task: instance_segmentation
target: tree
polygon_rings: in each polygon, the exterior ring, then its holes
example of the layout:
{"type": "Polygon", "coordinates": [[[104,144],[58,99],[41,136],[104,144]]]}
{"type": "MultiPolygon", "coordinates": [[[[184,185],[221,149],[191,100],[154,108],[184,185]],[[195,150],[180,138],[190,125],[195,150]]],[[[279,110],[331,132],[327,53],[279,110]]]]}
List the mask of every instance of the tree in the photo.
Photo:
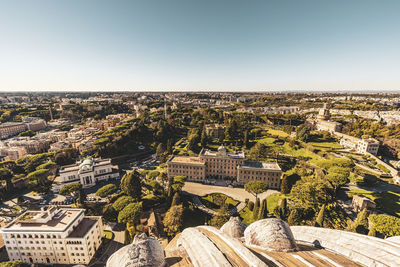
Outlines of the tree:
{"type": "Polygon", "coordinates": [[[307,126],[303,124],[296,128],[296,136],[300,141],[307,142],[309,140],[310,134],[310,128],[307,126]]]}
{"type": "Polygon", "coordinates": [[[286,175],[283,175],[282,181],[281,184],[281,193],[284,194],[289,194],[291,189],[291,187],[288,179],[286,175]]]}
{"type": "Polygon", "coordinates": [[[21,261],[10,261],[6,262],[0,262],[0,267],[20,267],[22,263],[21,261]]]}
{"type": "Polygon", "coordinates": [[[362,211],[358,213],[356,218],[354,222],[350,225],[349,231],[356,232],[362,234],[367,234],[368,232],[369,225],[368,220],[368,213],[367,209],[363,209],[362,211]]]}
{"type": "Polygon", "coordinates": [[[254,195],[256,198],[257,200],[258,195],[268,190],[268,185],[264,182],[255,180],[247,183],[246,183],[244,187],[246,191],[254,195]]]}
{"type": "Polygon", "coordinates": [[[259,212],[258,214],[258,218],[256,219],[260,220],[266,218],[267,208],[267,202],[265,198],[261,203],[261,207],[259,212]]]}
{"type": "Polygon", "coordinates": [[[371,236],[376,237],[376,231],[374,225],[371,225],[370,230],[369,228],[368,236],[371,236]]]}
{"type": "Polygon", "coordinates": [[[195,134],[191,134],[193,135],[190,135],[188,144],[187,149],[193,151],[193,152],[197,152],[199,150],[198,145],[199,139],[199,135],[195,134]]]}
{"type": "Polygon", "coordinates": [[[182,189],[184,185],[187,178],[185,177],[187,176],[176,176],[173,178],[173,182],[172,187],[175,192],[180,192],[182,189]]]}
{"type": "Polygon", "coordinates": [[[171,206],[175,206],[180,204],[180,197],[178,192],[175,192],[171,205],[171,206]]]}
{"type": "Polygon", "coordinates": [[[321,208],[316,219],[316,226],[321,227],[323,227],[324,216],[325,210],[325,203],[321,208]]]}
{"type": "Polygon", "coordinates": [[[0,180],[5,180],[6,182],[6,192],[9,193],[13,190],[13,185],[11,180],[13,177],[13,173],[9,170],[11,169],[5,168],[0,168],[0,180]]]}
{"type": "Polygon", "coordinates": [[[139,173],[135,170],[127,174],[125,174],[121,181],[120,185],[121,189],[125,194],[130,196],[136,200],[140,200],[141,198],[142,190],[142,186],[139,173]]]}
{"type": "Polygon", "coordinates": [[[259,142],[257,142],[250,150],[248,154],[248,158],[251,160],[257,161],[262,160],[266,157],[267,149],[265,145],[259,142]]]}
{"type": "Polygon", "coordinates": [[[133,225],[137,225],[142,214],[142,203],[140,202],[134,202],[136,203],[131,203],[126,206],[123,210],[119,212],[118,217],[118,222],[123,223],[132,223],[133,225]]]}
{"type": "Polygon", "coordinates": [[[124,209],[127,205],[134,202],[134,199],[132,197],[128,196],[121,196],[112,204],[113,208],[118,212],[119,212],[124,209]]]}
{"type": "Polygon", "coordinates": [[[302,219],[302,211],[300,209],[294,208],[293,208],[290,213],[288,219],[288,224],[291,225],[299,225],[301,223],[302,219]]]}
{"type": "Polygon", "coordinates": [[[117,188],[115,184],[110,184],[106,185],[97,190],[96,195],[103,198],[108,196],[112,194],[117,191],[117,188]]]}
{"type": "Polygon", "coordinates": [[[201,134],[201,145],[204,149],[207,145],[207,141],[208,143],[206,131],[204,126],[201,134]]]}
{"type": "Polygon", "coordinates": [[[35,171],[34,171],[28,174],[27,176],[28,178],[37,180],[40,185],[45,185],[47,180],[47,178],[49,174],[49,170],[47,169],[40,169],[35,171]]]}
{"type": "Polygon", "coordinates": [[[162,156],[165,151],[164,147],[162,143],[159,143],[157,147],[156,152],[159,157],[162,156]]]}
{"type": "Polygon", "coordinates": [[[350,174],[350,171],[347,169],[339,167],[330,167],[328,171],[328,175],[326,175],[327,180],[329,181],[334,189],[335,194],[336,196],[336,193],[339,188],[347,183],[348,183],[349,179],[348,178],[350,174]]]}
{"type": "Polygon", "coordinates": [[[115,222],[118,216],[118,212],[114,209],[112,204],[107,204],[103,209],[103,215],[102,215],[105,220],[109,222],[115,222]]]}
{"type": "Polygon", "coordinates": [[[250,147],[249,146],[248,130],[245,130],[243,140],[243,144],[245,147],[246,148],[250,147]]]}
{"type": "Polygon", "coordinates": [[[311,208],[316,212],[319,208],[319,207],[326,203],[330,200],[329,187],[325,181],[316,177],[305,177],[297,182],[293,187],[290,194],[291,199],[294,206],[301,208],[311,208]]]}
{"type": "Polygon", "coordinates": [[[36,134],[35,132],[31,130],[27,130],[27,131],[22,132],[18,134],[18,136],[29,137],[31,137],[35,135],[36,134]]]}
{"type": "Polygon", "coordinates": [[[131,235],[128,229],[125,229],[124,234],[124,243],[125,245],[129,245],[132,241],[131,239],[131,235]]]}
{"type": "Polygon", "coordinates": [[[218,211],[211,219],[209,222],[210,225],[213,226],[220,228],[221,227],[229,220],[229,214],[225,211],[218,211]]]}
{"type": "Polygon", "coordinates": [[[400,219],[393,216],[383,214],[375,215],[377,214],[373,214],[369,216],[369,219],[372,223],[376,231],[382,233],[385,237],[396,236],[400,235],[400,219]]]}
{"type": "Polygon", "coordinates": [[[261,199],[257,198],[256,199],[253,211],[253,219],[256,220],[257,220],[259,213],[260,204],[260,200],[261,199]]]}
{"type": "Polygon", "coordinates": [[[83,205],[84,205],[86,200],[87,196],[84,190],[82,188],[79,192],[78,199],[78,204],[83,205]]]}
{"type": "Polygon", "coordinates": [[[183,209],[182,205],[174,205],[168,210],[164,218],[163,222],[165,226],[165,231],[167,235],[172,237],[173,236],[180,231],[181,231],[183,223],[183,209]]]}
{"type": "Polygon", "coordinates": [[[76,182],[74,183],[68,184],[62,187],[59,192],[60,195],[70,195],[75,193],[81,190],[82,189],[82,185],[78,182],[76,182]]]}

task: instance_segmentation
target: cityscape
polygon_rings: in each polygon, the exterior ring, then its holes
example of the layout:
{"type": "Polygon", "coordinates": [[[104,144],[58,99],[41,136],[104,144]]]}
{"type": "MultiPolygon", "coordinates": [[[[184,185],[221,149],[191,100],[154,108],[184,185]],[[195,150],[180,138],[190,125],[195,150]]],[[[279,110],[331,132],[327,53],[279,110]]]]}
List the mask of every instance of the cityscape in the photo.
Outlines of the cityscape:
{"type": "Polygon", "coordinates": [[[25,264],[115,266],[141,259],[153,266],[198,266],[224,265],[224,264],[256,266],[272,265],[297,266],[311,263],[315,266],[336,265],[396,265],[400,257],[392,251],[399,250],[400,222],[400,194],[399,95],[392,93],[371,94],[351,93],[178,93],[58,93],[44,92],[40,93],[1,93],[1,201],[1,260],[25,264]],[[130,257],[133,246],[152,247],[137,258],[130,257]],[[315,250],[312,255],[304,251],[315,250]]]}
{"type": "Polygon", "coordinates": [[[203,0],[113,0],[0,0],[0,267],[295,267],[400,266],[400,32],[399,1],[350,0],[346,1],[294,0],[281,1],[203,0]]]}

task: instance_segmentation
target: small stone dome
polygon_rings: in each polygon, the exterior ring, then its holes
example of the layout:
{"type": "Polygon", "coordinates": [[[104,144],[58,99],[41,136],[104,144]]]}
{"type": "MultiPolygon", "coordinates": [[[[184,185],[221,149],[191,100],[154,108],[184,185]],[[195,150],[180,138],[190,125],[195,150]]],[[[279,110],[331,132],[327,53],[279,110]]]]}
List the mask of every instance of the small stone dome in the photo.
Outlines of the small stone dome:
{"type": "Polygon", "coordinates": [[[151,266],[158,267],[165,266],[165,259],[164,252],[160,243],[155,239],[151,237],[147,237],[144,233],[139,235],[135,235],[134,239],[132,244],[126,246],[114,253],[112,255],[108,260],[106,266],[109,267],[146,267],[151,266]]]}
{"type": "Polygon", "coordinates": [[[249,225],[246,229],[244,233],[245,241],[247,245],[257,246],[270,251],[278,251],[289,252],[299,250],[296,244],[292,233],[288,224],[281,219],[271,218],[257,221],[249,225]]]}
{"type": "Polygon", "coordinates": [[[234,238],[241,238],[244,236],[244,232],[247,226],[241,221],[239,217],[230,217],[229,221],[224,224],[220,229],[222,232],[234,238]]]}
{"type": "Polygon", "coordinates": [[[222,145],[218,148],[218,153],[222,155],[226,155],[227,151],[225,147],[222,145]]]}

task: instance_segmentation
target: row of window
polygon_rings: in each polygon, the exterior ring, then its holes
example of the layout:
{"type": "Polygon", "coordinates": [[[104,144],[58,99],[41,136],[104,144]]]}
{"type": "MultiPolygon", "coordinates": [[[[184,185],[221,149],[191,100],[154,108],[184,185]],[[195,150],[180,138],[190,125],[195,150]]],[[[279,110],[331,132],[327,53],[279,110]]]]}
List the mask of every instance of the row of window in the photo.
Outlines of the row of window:
{"type": "Polygon", "coordinates": [[[61,236],[60,234],[56,235],[52,234],[54,235],[46,234],[48,235],[43,235],[33,234],[35,235],[29,234],[11,234],[9,235],[4,235],[4,238],[9,238],[7,237],[16,238],[34,238],[36,239],[41,238],[41,239],[45,238],[49,239],[51,238],[55,239],[57,238],[61,238],[61,236]]]}

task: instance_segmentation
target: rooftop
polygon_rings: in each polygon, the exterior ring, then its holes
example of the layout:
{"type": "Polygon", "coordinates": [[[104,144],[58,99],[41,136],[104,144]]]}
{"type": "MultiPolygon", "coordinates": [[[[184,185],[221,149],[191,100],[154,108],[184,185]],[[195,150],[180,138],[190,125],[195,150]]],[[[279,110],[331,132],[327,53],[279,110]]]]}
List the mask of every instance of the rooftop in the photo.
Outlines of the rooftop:
{"type": "Polygon", "coordinates": [[[204,156],[213,157],[225,157],[239,159],[243,159],[245,158],[245,154],[244,151],[237,151],[229,152],[223,147],[221,147],[217,150],[219,151],[213,151],[206,149],[202,149],[200,153],[200,155],[204,156]]]}
{"type": "Polygon", "coordinates": [[[247,161],[242,165],[238,167],[241,168],[253,168],[262,169],[275,170],[280,171],[281,169],[279,165],[275,162],[259,162],[251,161],[247,161]]]}
{"type": "Polygon", "coordinates": [[[195,164],[199,164],[204,165],[204,164],[199,157],[183,156],[173,156],[175,157],[171,158],[170,162],[182,163],[195,164]]]}
{"type": "Polygon", "coordinates": [[[19,231],[58,231],[56,232],[62,231],[83,213],[84,209],[62,208],[57,210],[41,211],[28,211],[23,214],[7,225],[1,230],[6,232],[19,231]],[[54,214],[52,218],[48,218],[50,212],[54,214]]]}
{"type": "Polygon", "coordinates": [[[70,233],[68,237],[71,238],[79,238],[83,237],[89,232],[92,227],[96,222],[96,220],[89,218],[86,217],[82,219],[82,220],[76,228],[70,233]]]}

